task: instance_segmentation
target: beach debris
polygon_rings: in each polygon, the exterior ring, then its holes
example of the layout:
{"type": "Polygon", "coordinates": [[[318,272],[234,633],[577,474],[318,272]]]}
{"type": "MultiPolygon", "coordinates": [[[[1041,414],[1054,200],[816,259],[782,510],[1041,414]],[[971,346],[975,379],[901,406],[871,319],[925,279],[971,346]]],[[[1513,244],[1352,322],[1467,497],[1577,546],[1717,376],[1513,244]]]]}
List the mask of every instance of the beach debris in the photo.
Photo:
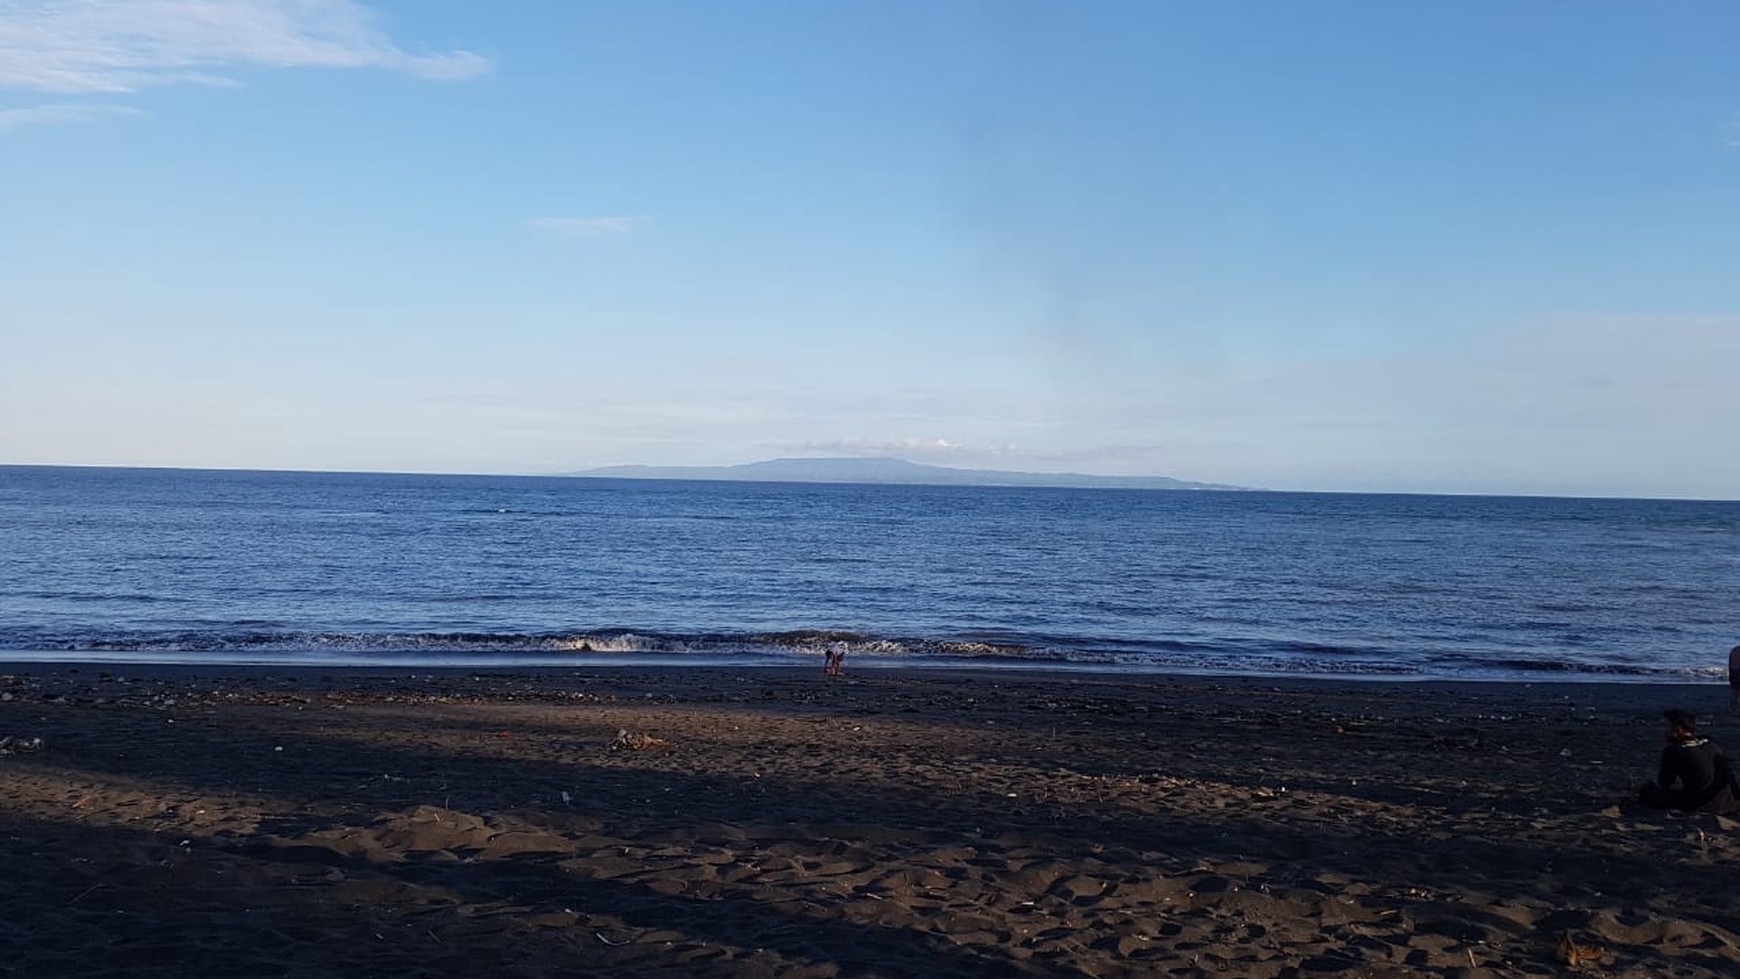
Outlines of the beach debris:
{"type": "Polygon", "coordinates": [[[42,739],[38,737],[25,739],[11,736],[0,737],[0,755],[9,755],[21,752],[28,752],[41,751],[43,744],[42,739]]]}
{"type": "Polygon", "coordinates": [[[104,883],[100,882],[91,885],[67,902],[69,906],[76,903],[86,896],[105,885],[104,883]]]}
{"type": "Polygon", "coordinates": [[[621,749],[636,751],[655,749],[670,748],[670,743],[666,740],[639,732],[631,732],[626,729],[619,729],[616,738],[608,745],[612,750],[621,749]]]}
{"type": "Polygon", "coordinates": [[[1578,936],[1571,932],[1565,932],[1560,939],[1557,949],[1559,956],[1570,969],[1575,970],[1580,969],[1586,965],[1605,965],[1612,961],[1612,955],[1608,950],[1582,936],[1578,936]]]}

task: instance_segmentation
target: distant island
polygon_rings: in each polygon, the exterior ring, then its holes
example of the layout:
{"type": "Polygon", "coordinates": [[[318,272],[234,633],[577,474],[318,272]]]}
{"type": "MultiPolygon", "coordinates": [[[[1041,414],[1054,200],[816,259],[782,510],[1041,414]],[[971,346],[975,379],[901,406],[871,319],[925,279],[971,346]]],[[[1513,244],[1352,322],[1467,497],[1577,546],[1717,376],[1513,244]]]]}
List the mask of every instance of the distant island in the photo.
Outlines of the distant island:
{"type": "Polygon", "coordinates": [[[968,486],[1221,491],[1249,491],[1247,487],[1190,481],[1158,476],[1111,476],[1071,473],[1040,473],[956,468],[921,464],[894,457],[846,457],[842,458],[783,458],[730,466],[659,466],[625,465],[604,467],[565,474],[576,477],[651,479],[968,486]]]}

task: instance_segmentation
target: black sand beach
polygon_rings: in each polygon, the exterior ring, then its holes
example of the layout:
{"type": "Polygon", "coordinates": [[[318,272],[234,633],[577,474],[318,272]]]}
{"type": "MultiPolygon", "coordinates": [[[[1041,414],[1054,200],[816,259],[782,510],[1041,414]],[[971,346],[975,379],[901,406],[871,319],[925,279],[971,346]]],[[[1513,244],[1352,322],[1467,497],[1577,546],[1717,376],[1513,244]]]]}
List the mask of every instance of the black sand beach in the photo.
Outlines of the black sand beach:
{"type": "Polygon", "coordinates": [[[1662,707],[1685,706],[1706,716],[1708,733],[1740,750],[1740,723],[1722,686],[1378,683],[866,671],[838,679],[782,670],[321,671],[11,665],[0,672],[4,855],[0,935],[13,974],[48,976],[1048,976],[1535,976],[1733,976],[1740,967],[1739,837],[1726,819],[1635,811],[1617,804],[1654,768],[1662,707]]]}

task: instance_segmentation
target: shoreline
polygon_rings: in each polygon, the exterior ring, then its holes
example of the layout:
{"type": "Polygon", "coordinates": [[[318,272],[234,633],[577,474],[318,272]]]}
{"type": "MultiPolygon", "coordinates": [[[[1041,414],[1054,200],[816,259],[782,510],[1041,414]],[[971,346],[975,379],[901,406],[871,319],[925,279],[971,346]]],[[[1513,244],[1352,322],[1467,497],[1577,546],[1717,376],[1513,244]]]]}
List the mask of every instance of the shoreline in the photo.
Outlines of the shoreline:
{"type": "Polygon", "coordinates": [[[850,663],[843,677],[824,677],[820,667],[771,665],[661,665],[519,666],[425,665],[399,667],[286,664],[127,664],[0,661],[0,681],[25,677],[52,684],[207,682],[257,683],[264,688],[377,690],[395,687],[415,690],[430,682],[490,695],[505,683],[519,690],[558,693],[573,686],[666,691],[677,698],[705,697],[708,690],[752,683],[815,687],[815,696],[834,689],[846,700],[916,685],[979,686],[1025,697],[1091,689],[1118,696],[1141,697],[1163,691],[1191,691],[1204,696],[1275,694],[1292,697],[1372,698],[1373,704],[1393,704],[1409,712],[1426,708],[1430,697],[1439,694],[1520,707],[1576,701],[1591,709],[1656,719],[1667,707],[1686,707],[1720,728],[1733,724],[1736,754],[1740,757],[1740,708],[1730,709],[1727,683],[1641,681],[1633,679],[1567,680],[1305,676],[1271,676],[1258,674],[1140,673],[1037,669],[1013,671],[991,668],[945,667],[910,669],[887,666],[865,668],[850,663]]]}
{"type": "Polygon", "coordinates": [[[0,874],[17,883],[0,900],[0,932],[22,973],[162,977],[387,974],[459,977],[484,960],[501,976],[899,977],[1394,976],[1520,977],[1562,973],[1567,939],[1607,976],[1727,976],[1740,953],[1740,908],[1727,866],[1740,859],[1740,823],[1636,810],[1620,802],[1653,770],[1662,708],[1690,707],[1718,741],[1740,749],[1740,721],[1722,685],[1520,683],[856,670],[831,680],[815,668],[368,669],[51,664],[0,664],[0,735],[42,744],[0,750],[0,874]]]}
{"type": "MultiPolygon", "coordinates": [[[[1725,666],[1712,665],[1704,679],[1683,676],[1657,677],[1646,674],[1551,672],[1496,676],[1446,676],[1394,673],[1273,673],[1246,671],[1181,670],[1165,667],[1111,668],[1098,664],[970,665],[928,660],[888,660],[849,657],[848,668],[850,675],[966,676],[1061,681],[1083,679],[1137,684],[1194,681],[1217,682],[1247,681],[1267,684],[1450,685],[1565,687],[1612,686],[1645,688],[1728,689],[1725,666]]],[[[145,674],[172,672],[248,675],[280,672],[292,677],[312,673],[342,673],[361,677],[377,675],[429,675],[521,673],[532,676],[623,672],[821,674],[820,657],[814,664],[752,660],[735,663],[713,658],[691,661],[663,658],[600,657],[597,661],[560,663],[492,662],[378,662],[210,661],[43,658],[41,651],[0,651],[0,673],[95,672],[145,674]]]]}

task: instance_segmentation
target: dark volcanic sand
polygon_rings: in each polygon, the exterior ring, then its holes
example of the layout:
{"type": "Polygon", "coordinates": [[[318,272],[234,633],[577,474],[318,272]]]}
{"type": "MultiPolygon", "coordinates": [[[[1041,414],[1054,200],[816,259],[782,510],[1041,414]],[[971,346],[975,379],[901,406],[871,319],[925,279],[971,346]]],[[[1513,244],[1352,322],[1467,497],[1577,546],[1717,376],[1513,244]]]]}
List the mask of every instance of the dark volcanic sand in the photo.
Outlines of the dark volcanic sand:
{"type": "Polygon", "coordinates": [[[23,976],[953,977],[1565,975],[1564,936],[1593,953],[1582,975],[1734,977],[1740,970],[1740,839],[1725,819],[1623,811],[1614,804],[1653,769],[1662,707],[1684,705],[1709,717],[1708,733],[1740,750],[1725,687],[1475,684],[1345,684],[1243,680],[870,672],[831,681],[811,672],[736,670],[558,670],[522,673],[125,669],[10,666],[0,685],[0,734],[44,743],[1,756],[0,971],[23,976]]]}

